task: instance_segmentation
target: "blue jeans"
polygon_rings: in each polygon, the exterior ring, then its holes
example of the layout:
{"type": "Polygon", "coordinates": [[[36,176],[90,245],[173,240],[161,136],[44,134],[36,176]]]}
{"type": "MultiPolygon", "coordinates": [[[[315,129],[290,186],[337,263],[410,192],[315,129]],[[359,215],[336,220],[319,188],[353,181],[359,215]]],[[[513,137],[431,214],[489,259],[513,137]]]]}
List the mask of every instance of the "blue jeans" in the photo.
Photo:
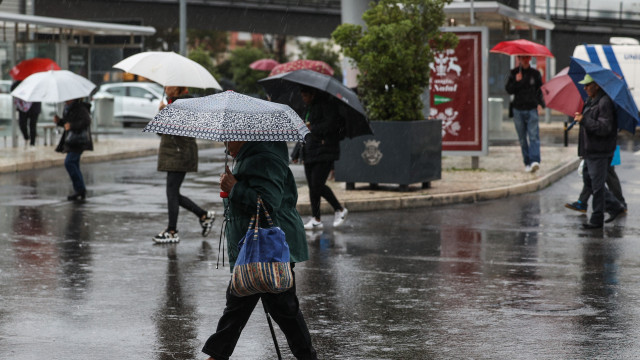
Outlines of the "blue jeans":
{"type": "Polygon", "coordinates": [[[81,152],[68,152],[64,162],[65,167],[71,179],[75,193],[85,193],[86,189],[82,174],[80,170],[80,162],[81,152]]]}
{"type": "Polygon", "coordinates": [[[539,126],[539,121],[537,109],[523,110],[513,109],[514,118],[513,117],[516,130],[521,148],[524,164],[529,165],[534,162],[540,163],[540,149],[539,126]]]}

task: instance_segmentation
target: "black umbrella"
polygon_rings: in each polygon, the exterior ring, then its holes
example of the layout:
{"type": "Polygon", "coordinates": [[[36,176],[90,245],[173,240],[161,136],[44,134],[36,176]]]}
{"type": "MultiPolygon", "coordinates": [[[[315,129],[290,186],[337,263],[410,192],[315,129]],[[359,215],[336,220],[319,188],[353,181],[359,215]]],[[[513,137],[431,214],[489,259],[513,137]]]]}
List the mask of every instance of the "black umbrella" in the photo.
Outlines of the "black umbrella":
{"type": "Polygon", "coordinates": [[[319,90],[332,96],[338,100],[340,114],[345,120],[345,136],[351,138],[362,135],[373,134],[364,109],[356,94],[336,79],[330,76],[313,71],[304,69],[272,76],[258,81],[265,89],[270,96],[272,101],[289,105],[300,114],[304,105],[300,93],[300,85],[311,87],[319,90]]]}

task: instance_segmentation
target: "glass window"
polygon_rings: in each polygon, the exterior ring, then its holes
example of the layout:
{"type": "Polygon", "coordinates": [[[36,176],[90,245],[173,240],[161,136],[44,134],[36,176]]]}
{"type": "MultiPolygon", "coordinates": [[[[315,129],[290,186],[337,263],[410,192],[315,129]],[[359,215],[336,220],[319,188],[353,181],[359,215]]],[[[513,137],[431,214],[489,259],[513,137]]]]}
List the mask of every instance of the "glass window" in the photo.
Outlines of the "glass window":
{"type": "Polygon", "coordinates": [[[111,87],[106,90],[106,91],[111,94],[115,96],[125,96],[126,94],[126,88],[124,87],[111,87]]]}
{"type": "Polygon", "coordinates": [[[146,95],[149,99],[149,97],[154,98],[153,94],[146,90],[138,87],[130,87],[129,90],[129,96],[139,98],[145,98],[146,95]]]}

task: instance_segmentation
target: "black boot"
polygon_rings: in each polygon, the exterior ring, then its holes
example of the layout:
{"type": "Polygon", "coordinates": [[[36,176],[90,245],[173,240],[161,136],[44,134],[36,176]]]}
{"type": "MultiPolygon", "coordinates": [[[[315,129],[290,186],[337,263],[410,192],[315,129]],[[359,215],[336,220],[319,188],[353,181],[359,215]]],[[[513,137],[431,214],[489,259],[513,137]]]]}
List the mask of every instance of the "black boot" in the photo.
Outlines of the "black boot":
{"type": "Polygon", "coordinates": [[[68,196],[67,199],[70,201],[75,201],[84,200],[86,197],[86,191],[81,191],[83,192],[78,192],[68,196]]]}

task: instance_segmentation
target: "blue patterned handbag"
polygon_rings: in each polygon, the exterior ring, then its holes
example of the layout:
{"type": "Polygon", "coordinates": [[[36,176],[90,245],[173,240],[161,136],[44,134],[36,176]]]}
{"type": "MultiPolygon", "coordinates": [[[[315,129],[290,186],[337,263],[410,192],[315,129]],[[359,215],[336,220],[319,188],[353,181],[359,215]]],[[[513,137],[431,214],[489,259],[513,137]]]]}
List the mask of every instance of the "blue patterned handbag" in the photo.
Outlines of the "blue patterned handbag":
{"type": "Polygon", "coordinates": [[[258,195],[256,215],[252,217],[246,234],[238,244],[239,252],[233,271],[230,289],[232,295],[240,297],[261,293],[281,293],[293,287],[293,279],[290,264],[290,255],[284,232],[278,227],[273,226],[273,222],[260,196],[258,195]],[[269,228],[259,228],[259,222],[261,208],[269,225],[269,228]]]}

